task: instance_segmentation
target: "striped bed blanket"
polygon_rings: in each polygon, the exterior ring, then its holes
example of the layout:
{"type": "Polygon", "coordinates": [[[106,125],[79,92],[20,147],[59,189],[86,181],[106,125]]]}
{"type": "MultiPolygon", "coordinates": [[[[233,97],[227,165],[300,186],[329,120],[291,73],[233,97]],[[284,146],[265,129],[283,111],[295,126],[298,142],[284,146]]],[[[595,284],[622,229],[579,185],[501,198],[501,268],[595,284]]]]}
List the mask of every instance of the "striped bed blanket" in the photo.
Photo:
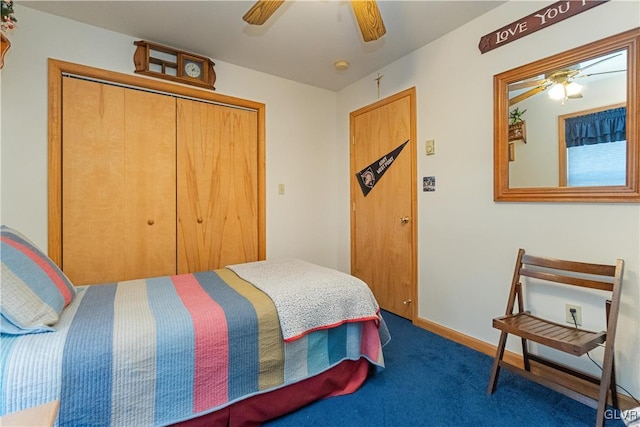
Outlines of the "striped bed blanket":
{"type": "Polygon", "coordinates": [[[365,358],[378,367],[384,367],[377,321],[350,322],[331,328],[317,330],[292,341],[284,342],[279,322],[279,315],[271,298],[228,268],[213,271],[129,281],[112,284],[78,287],[78,295],[63,312],[54,332],[16,336],[2,336],[0,390],[0,415],[56,400],[61,402],[56,424],[62,426],[92,425],[135,426],[167,425],[209,413],[251,396],[277,389],[321,373],[345,360],[365,358]]]}

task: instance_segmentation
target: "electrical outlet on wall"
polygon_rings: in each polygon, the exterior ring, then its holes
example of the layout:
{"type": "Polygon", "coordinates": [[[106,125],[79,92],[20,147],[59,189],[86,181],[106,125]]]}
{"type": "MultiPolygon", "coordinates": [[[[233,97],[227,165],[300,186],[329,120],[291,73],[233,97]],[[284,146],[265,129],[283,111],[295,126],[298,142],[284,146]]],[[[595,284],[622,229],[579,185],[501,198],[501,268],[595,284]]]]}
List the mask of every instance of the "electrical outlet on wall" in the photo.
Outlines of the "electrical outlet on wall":
{"type": "Polygon", "coordinates": [[[565,304],[566,322],[573,325],[577,324],[578,326],[582,326],[582,314],[580,305],[570,304],[565,304]],[[575,310],[575,313],[572,313],[572,310],[575,310]],[[575,315],[575,321],[573,320],[575,315]]]}

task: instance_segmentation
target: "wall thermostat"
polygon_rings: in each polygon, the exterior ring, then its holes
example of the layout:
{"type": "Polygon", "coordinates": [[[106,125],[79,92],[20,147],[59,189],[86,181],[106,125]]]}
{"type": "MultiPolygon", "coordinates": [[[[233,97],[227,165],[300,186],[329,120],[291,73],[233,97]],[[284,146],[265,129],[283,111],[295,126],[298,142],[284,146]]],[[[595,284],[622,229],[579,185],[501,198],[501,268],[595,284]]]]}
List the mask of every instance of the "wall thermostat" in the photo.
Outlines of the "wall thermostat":
{"type": "Polygon", "coordinates": [[[431,155],[435,154],[435,140],[431,139],[433,140],[427,140],[426,143],[426,155],[431,155]]]}

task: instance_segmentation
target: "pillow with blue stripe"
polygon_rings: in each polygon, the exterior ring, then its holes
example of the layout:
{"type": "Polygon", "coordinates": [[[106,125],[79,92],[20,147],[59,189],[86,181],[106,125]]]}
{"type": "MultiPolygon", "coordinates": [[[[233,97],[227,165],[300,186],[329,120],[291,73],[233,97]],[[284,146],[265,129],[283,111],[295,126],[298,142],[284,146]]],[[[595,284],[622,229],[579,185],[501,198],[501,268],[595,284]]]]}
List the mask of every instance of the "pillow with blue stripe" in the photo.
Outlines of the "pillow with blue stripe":
{"type": "Polygon", "coordinates": [[[53,331],[63,309],[72,301],[76,294],[76,290],[64,273],[35,245],[22,234],[2,224],[0,228],[0,238],[1,242],[0,251],[1,269],[0,304],[1,313],[0,322],[0,333],[14,335],[53,331]]]}

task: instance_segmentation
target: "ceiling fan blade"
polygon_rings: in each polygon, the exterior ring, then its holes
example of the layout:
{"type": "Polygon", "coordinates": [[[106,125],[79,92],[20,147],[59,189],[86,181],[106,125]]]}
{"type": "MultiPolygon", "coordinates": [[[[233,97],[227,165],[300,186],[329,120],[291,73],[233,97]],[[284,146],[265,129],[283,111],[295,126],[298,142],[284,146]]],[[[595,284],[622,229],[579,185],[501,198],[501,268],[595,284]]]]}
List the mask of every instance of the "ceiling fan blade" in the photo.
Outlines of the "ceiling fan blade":
{"type": "Polygon", "coordinates": [[[605,58],[590,64],[578,70],[578,72],[582,72],[587,69],[601,63],[616,57],[622,55],[622,53],[618,53],[618,54],[605,58]]]}
{"type": "Polygon", "coordinates": [[[352,7],[363,37],[364,41],[367,42],[376,40],[386,34],[386,30],[377,4],[375,0],[351,0],[352,7]]]}
{"type": "Polygon", "coordinates": [[[521,94],[509,99],[509,106],[515,105],[516,104],[532,96],[545,90],[546,90],[547,86],[545,85],[541,85],[521,94]]]}
{"type": "Polygon", "coordinates": [[[592,76],[607,74],[622,72],[626,72],[627,70],[625,69],[621,69],[623,70],[616,70],[606,71],[602,72],[592,73],[581,75],[576,76],[575,79],[591,77],[592,76]]]}
{"type": "Polygon", "coordinates": [[[510,92],[511,91],[534,87],[547,83],[547,79],[538,79],[540,80],[523,81],[512,84],[509,84],[508,88],[510,92]]]}
{"type": "Polygon", "coordinates": [[[258,0],[245,14],[242,19],[246,22],[252,25],[261,25],[265,23],[272,15],[282,4],[285,0],[258,0]]]}

